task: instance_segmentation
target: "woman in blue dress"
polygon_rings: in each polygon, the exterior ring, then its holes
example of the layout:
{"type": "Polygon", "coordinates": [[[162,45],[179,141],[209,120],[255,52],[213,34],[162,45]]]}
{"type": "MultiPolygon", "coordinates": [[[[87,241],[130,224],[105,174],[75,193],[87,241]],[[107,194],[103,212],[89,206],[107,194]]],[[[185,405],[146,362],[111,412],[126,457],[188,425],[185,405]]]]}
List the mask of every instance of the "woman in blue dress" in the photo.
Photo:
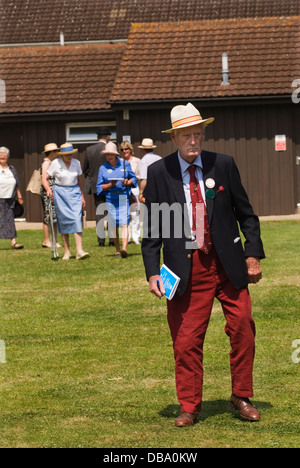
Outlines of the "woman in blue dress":
{"type": "Polygon", "coordinates": [[[129,200],[131,193],[131,187],[136,187],[138,183],[137,179],[131,167],[130,163],[119,158],[119,154],[115,143],[109,142],[102,153],[106,155],[107,162],[100,167],[97,182],[97,195],[105,195],[106,201],[106,206],[108,214],[108,224],[111,230],[111,235],[113,239],[116,250],[116,256],[127,257],[128,233],[128,228],[130,220],[130,205],[129,200]],[[120,249],[119,236],[118,228],[122,227],[122,249],[120,249]]]}

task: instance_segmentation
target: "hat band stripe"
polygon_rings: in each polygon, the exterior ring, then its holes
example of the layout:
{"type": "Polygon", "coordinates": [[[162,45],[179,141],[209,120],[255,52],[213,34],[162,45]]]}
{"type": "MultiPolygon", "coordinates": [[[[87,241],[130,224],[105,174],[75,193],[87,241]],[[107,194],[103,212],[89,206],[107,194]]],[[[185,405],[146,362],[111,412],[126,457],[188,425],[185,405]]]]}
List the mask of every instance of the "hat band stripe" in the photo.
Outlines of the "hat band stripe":
{"type": "Polygon", "coordinates": [[[176,128],[184,124],[189,123],[201,121],[203,120],[201,116],[199,115],[193,115],[195,116],[187,117],[183,119],[178,120],[172,123],[172,128],[176,128]]]}
{"type": "Polygon", "coordinates": [[[68,146],[70,147],[65,147],[60,149],[60,152],[64,153],[62,152],[68,152],[73,151],[73,146],[68,146]]]}

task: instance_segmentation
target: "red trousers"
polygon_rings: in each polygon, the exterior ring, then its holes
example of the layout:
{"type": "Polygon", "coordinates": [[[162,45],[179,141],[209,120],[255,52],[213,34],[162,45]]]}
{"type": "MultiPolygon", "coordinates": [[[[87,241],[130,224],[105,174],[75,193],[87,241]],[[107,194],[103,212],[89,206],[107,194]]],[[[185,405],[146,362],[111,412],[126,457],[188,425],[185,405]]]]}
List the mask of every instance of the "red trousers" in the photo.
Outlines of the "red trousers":
{"type": "Polygon", "coordinates": [[[175,362],[175,371],[177,395],[181,406],[181,411],[192,413],[197,413],[201,410],[203,379],[203,345],[215,296],[220,301],[226,320],[225,332],[229,336],[231,348],[230,357],[230,364],[232,383],[232,393],[241,397],[253,397],[252,376],[255,347],[255,325],[251,313],[251,302],[248,288],[235,289],[228,279],[213,248],[208,255],[196,249],[193,253],[191,273],[187,289],[183,296],[175,296],[168,304],[168,321],[173,342],[175,362]]]}

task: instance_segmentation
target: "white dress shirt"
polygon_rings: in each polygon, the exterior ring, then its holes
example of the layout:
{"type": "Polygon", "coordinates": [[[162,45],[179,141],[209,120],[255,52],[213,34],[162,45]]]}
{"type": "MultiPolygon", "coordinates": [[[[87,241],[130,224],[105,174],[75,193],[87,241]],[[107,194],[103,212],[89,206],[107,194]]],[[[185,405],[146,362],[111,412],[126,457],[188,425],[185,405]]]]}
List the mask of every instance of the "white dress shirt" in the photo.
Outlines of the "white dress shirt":
{"type": "MultiPolygon", "coordinates": [[[[190,225],[192,230],[193,223],[193,219],[192,204],[190,192],[190,175],[188,170],[191,165],[181,157],[178,151],[178,158],[181,170],[182,179],[183,181],[183,185],[188,213],[190,225]]],[[[196,167],[195,175],[199,182],[200,187],[202,196],[205,204],[206,204],[205,192],[205,188],[203,178],[203,173],[202,171],[203,167],[201,155],[200,153],[196,158],[193,163],[196,167]]]]}

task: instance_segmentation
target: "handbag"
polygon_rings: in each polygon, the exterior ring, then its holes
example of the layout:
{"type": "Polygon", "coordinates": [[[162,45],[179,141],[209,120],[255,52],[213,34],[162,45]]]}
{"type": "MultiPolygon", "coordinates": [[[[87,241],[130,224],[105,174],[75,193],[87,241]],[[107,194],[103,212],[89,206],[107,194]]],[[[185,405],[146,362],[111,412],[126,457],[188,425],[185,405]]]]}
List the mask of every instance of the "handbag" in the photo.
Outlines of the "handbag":
{"type": "MultiPolygon", "coordinates": [[[[136,201],[138,201],[136,196],[134,195],[132,191],[131,192],[129,196],[129,204],[132,205],[136,203],[138,202],[136,201]]],[[[127,187],[127,191],[128,193],[128,189],[127,187]]]]}
{"type": "Polygon", "coordinates": [[[24,209],[23,204],[22,206],[16,198],[15,202],[14,211],[14,218],[18,218],[22,217],[24,213],[24,209]]]}
{"type": "Polygon", "coordinates": [[[25,191],[29,191],[34,194],[40,195],[41,183],[41,177],[40,170],[34,170],[27,187],[25,191]]]}

